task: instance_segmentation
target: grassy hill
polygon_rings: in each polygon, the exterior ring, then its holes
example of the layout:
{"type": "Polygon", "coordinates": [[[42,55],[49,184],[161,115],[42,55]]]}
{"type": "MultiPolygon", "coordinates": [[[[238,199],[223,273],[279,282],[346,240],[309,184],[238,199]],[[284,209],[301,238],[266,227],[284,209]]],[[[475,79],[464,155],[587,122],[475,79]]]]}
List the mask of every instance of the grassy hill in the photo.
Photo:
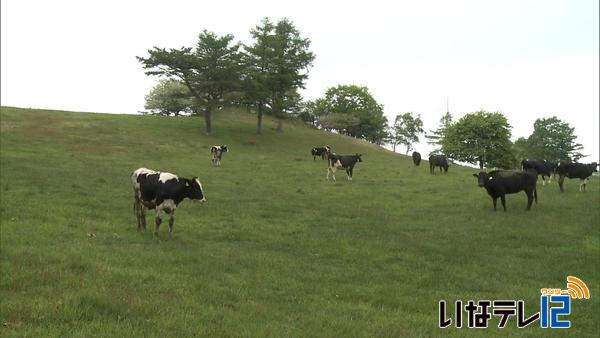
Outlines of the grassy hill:
{"type": "Polygon", "coordinates": [[[578,180],[569,180],[562,195],[556,183],[538,187],[539,203],[527,213],[525,193],[507,196],[508,212],[494,212],[486,191],[477,187],[473,169],[451,165],[448,175],[430,175],[427,162],[415,168],[409,158],[357,140],[306,128],[300,124],[286,123],[284,133],[274,131],[275,122],[267,120],[264,136],[255,135],[255,118],[242,112],[227,112],[216,117],[213,136],[205,136],[201,119],[81,113],[1,107],[0,206],[1,220],[0,261],[0,336],[280,336],[416,336],[509,334],[594,336],[599,332],[600,292],[600,185],[597,176],[589,183],[587,193],[578,193],[578,180]],[[525,299],[527,315],[539,311],[539,288],[566,287],[566,275],[579,276],[590,287],[592,298],[572,301],[571,330],[542,330],[537,323],[518,331],[513,317],[504,330],[497,329],[498,317],[492,318],[488,330],[438,329],[438,300],[525,299]],[[148,213],[149,228],[144,234],[136,231],[129,174],[140,166],[201,179],[208,200],[203,206],[184,201],[177,210],[174,239],[169,240],[165,221],[158,238],[152,237],[153,215],[148,213]],[[351,183],[338,171],[338,183],[326,182],[326,161],[312,161],[311,147],[329,143],[337,153],[362,153],[364,162],[358,163],[351,183]],[[221,168],[211,166],[208,148],[214,144],[227,144],[231,151],[224,155],[221,168]]]}

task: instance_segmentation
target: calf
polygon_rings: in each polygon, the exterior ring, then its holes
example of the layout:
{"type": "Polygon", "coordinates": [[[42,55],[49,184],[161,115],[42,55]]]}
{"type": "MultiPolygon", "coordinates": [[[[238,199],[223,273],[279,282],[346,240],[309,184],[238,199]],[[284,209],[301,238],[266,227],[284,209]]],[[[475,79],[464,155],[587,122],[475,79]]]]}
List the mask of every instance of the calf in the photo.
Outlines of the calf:
{"type": "Polygon", "coordinates": [[[154,234],[158,236],[159,227],[162,221],[160,214],[161,210],[169,215],[169,236],[171,237],[173,232],[174,216],[175,210],[180,202],[186,198],[196,201],[202,202],[206,201],[202,186],[197,177],[190,179],[185,178],[166,172],[159,172],[144,168],[140,168],[131,173],[134,195],[134,202],[133,207],[137,222],[138,230],[145,230],[146,224],[145,209],[155,209],[156,213],[154,234]]]}
{"type": "Polygon", "coordinates": [[[222,155],[224,152],[228,152],[228,149],[226,145],[220,145],[222,146],[215,145],[213,146],[212,146],[210,150],[211,156],[211,160],[213,164],[213,165],[220,166],[222,155]]]}
{"type": "Polygon", "coordinates": [[[421,161],[421,155],[420,153],[415,151],[415,152],[412,153],[412,156],[413,162],[415,166],[419,166],[421,161]]]}
{"type": "Polygon", "coordinates": [[[335,174],[337,168],[343,168],[346,170],[347,178],[348,180],[352,180],[353,172],[354,165],[358,162],[362,162],[361,154],[349,155],[338,155],[333,153],[328,155],[328,165],[327,180],[329,180],[329,175],[331,171],[333,176],[333,180],[336,181],[335,174]]]}
{"type": "Polygon", "coordinates": [[[311,153],[313,157],[313,160],[315,160],[317,156],[322,156],[320,157],[324,160],[331,152],[331,147],[327,145],[323,147],[318,147],[312,148],[311,153]]]}
{"type": "Polygon", "coordinates": [[[537,173],[537,174],[542,176],[543,185],[545,186],[545,177],[548,177],[548,182],[550,183],[552,176],[553,170],[554,172],[553,166],[551,163],[544,160],[528,160],[524,159],[521,163],[522,169],[525,170],[534,169],[537,173]]]}
{"type": "Polygon", "coordinates": [[[594,162],[590,164],[574,163],[562,163],[558,166],[557,171],[559,177],[558,184],[559,182],[560,191],[564,192],[563,184],[565,177],[572,178],[580,178],[580,192],[586,190],[586,186],[589,178],[593,173],[593,172],[597,172],[597,164],[598,163],[594,162]]]}
{"type": "Polygon", "coordinates": [[[444,169],[444,173],[447,173],[449,165],[448,164],[447,157],[444,155],[432,155],[429,157],[430,173],[434,175],[434,170],[435,166],[440,167],[440,172],[442,171],[442,167],[444,169]]]}
{"type": "Polygon", "coordinates": [[[493,200],[494,211],[496,211],[497,198],[500,197],[504,210],[506,213],[505,195],[525,191],[528,199],[527,210],[530,210],[534,198],[537,205],[537,188],[536,190],[537,174],[535,171],[511,171],[497,170],[489,173],[483,172],[472,175],[478,178],[478,183],[479,187],[484,187],[493,200]]]}

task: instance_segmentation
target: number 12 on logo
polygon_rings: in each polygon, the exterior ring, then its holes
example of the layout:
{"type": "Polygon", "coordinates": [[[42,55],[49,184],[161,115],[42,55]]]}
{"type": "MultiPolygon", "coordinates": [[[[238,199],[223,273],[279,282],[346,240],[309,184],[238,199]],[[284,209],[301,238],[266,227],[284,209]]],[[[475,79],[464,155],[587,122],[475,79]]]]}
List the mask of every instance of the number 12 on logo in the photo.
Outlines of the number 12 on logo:
{"type": "Polygon", "coordinates": [[[560,320],[559,316],[570,315],[571,303],[571,297],[567,295],[541,295],[541,320],[540,324],[542,328],[570,328],[571,322],[566,319],[560,320]],[[561,303],[562,306],[551,306],[551,303],[561,303]]]}

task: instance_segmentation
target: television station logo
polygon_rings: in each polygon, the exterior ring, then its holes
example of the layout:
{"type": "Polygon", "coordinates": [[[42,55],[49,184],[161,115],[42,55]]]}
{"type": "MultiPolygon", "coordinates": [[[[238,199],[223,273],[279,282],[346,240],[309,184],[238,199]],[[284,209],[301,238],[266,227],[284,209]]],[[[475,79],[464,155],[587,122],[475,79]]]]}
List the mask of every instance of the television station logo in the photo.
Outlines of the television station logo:
{"type": "Polygon", "coordinates": [[[447,305],[445,300],[439,300],[439,319],[438,324],[439,328],[448,328],[453,325],[457,328],[463,328],[463,314],[466,318],[466,328],[487,328],[492,317],[499,317],[498,328],[505,328],[511,316],[516,318],[515,322],[518,328],[524,328],[539,320],[541,328],[571,328],[571,321],[567,318],[571,313],[571,300],[590,299],[590,291],[586,284],[579,278],[568,275],[566,289],[556,288],[540,288],[540,311],[528,316],[525,310],[525,302],[521,300],[480,300],[476,302],[472,300],[467,301],[464,306],[462,300],[456,300],[454,306],[454,318],[447,318],[447,305]]]}

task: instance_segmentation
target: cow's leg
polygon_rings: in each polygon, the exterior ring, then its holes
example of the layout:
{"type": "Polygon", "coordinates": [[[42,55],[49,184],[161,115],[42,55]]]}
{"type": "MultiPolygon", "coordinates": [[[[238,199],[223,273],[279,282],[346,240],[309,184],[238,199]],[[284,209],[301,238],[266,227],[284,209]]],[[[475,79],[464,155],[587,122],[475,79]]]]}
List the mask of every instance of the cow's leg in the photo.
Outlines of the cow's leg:
{"type": "Polygon", "coordinates": [[[133,210],[136,217],[138,231],[142,229],[142,219],[141,221],[142,214],[142,210],[143,206],[140,199],[139,191],[136,189],[134,189],[134,197],[133,210]]]}
{"type": "Polygon", "coordinates": [[[137,203],[134,203],[135,212],[137,223],[137,227],[138,231],[141,231],[143,229],[142,220],[142,214],[141,207],[138,201],[137,203]]]}
{"type": "Polygon", "coordinates": [[[498,197],[494,197],[492,198],[493,200],[493,206],[495,212],[497,210],[496,206],[497,208],[497,201],[498,197]]]}
{"type": "Polygon", "coordinates": [[[434,166],[430,165],[430,174],[432,174],[433,176],[434,172],[434,166]]]}
{"type": "Polygon", "coordinates": [[[336,180],[335,174],[336,170],[337,170],[335,166],[331,168],[333,181],[335,182],[336,180]]]}
{"type": "Polygon", "coordinates": [[[542,177],[543,186],[545,186],[546,182],[545,181],[545,177],[543,174],[542,177]]]}
{"type": "Polygon", "coordinates": [[[173,231],[174,219],[174,215],[175,209],[171,210],[169,220],[169,237],[172,238],[173,231]]]}
{"type": "Polygon", "coordinates": [[[154,235],[157,236],[158,236],[159,232],[159,228],[162,221],[161,217],[160,216],[161,209],[157,207],[156,210],[155,224],[155,228],[154,235]]]}
{"type": "Polygon", "coordinates": [[[145,206],[140,204],[140,213],[141,225],[141,229],[144,230],[146,229],[146,210],[145,206]]]}
{"type": "Polygon", "coordinates": [[[330,169],[328,166],[327,170],[327,174],[326,179],[329,180],[330,169]]]}
{"type": "Polygon", "coordinates": [[[504,210],[506,213],[506,207],[505,196],[504,194],[500,196],[501,202],[504,210]]]}
{"type": "Polygon", "coordinates": [[[564,192],[564,188],[563,185],[565,177],[566,176],[560,175],[559,178],[558,182],[559,186],[561,192],[564,192]]]}
{"type": "Polygon", "coordinates": [[[350,179],[351,181],[353,178],[353,167],[351,167],[350,169],[349,167],[350,179]]]}
{"type": "Polygon", "coordinates": [[[527,210],[530,210],[533,202],[533,191],[531,190],[525,190],[525,192],[527,196],[528,201],[527,206],[527,210]]]}
{"type": "Polygon", "coordinates": [[[134,191],[134,195],[133,210],[135,217],[136,215],[137,226],[138,230],[141,230],[141,226],[140,211],[139,200],[136,191],[134,191]]]}

